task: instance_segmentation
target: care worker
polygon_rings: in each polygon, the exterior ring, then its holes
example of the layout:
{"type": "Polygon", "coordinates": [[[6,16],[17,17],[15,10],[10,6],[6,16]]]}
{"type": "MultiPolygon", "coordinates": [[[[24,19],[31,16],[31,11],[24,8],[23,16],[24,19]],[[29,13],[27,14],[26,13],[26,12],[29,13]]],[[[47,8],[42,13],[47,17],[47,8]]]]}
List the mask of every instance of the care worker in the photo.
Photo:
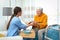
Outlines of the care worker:
{"type": "Polygon", "coordinates": [[[33,29],[35,30],[36,36],[34,40],[42,40],[43,33],[45,32],[47,25],[47,16],[44,12],[43,14],[43,8],[37,8],[36,13],[36,15],[34,17],[34,21],[30,23],[33,23],[33,29]]]}
{"type": "Polygon", "coordinates": [[[25,29],[29,26],[31,26],[31,24],[25,25],[23,24],[19,18],[20,15],[21,17],[22,13],[22,9],[19,7],[15,7],[14,10],[14,12],[10,19],[9,23],[8,23],[7,27],[8,33],[7,31],[7,36],[18,36],[20,32],[19,31],[19,30],[24,29],[25,29]]]}

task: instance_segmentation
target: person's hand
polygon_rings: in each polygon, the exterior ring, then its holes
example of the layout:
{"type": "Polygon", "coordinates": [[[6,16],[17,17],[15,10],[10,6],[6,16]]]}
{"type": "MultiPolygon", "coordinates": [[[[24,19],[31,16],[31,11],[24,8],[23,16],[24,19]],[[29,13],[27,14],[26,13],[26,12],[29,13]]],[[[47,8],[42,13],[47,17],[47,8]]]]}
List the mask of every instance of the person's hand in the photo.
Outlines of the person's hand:
{"type": "Polygon", "coordinates": [[[30,22],[26,25],[30,26],[34,26],[37,25],[37,22],[35,21],[31,21],[33,22],[30,22]]]}
{"type": "Polygon", "coordinates": [[[33,26],[33,25],[32,21],[31,23],[26,24],[29,26],[33,26]]]}
{"type": "Polygon", "coordinates": [[[33,22],[32,20],[31,22],[27,23],[29,24],[33,22]]]}
{"type": "Polygon", "coordinates": [[[38,23],[35,21],[33,21],[33,24],[36,25],[38,23]]]}

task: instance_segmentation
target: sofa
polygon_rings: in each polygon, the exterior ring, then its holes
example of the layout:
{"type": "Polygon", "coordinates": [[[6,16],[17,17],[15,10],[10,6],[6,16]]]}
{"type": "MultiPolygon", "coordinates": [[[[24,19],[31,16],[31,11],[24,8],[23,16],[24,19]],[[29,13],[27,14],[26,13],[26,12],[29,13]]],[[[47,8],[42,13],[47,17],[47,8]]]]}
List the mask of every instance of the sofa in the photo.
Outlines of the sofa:
{"type": "Polygon", "coordinates": [[[0,40],[22,40],[24,39],[20,36],[16,36],[10,37],[5,36],[7,35],[7,31],[0,31],[0,40]]]}

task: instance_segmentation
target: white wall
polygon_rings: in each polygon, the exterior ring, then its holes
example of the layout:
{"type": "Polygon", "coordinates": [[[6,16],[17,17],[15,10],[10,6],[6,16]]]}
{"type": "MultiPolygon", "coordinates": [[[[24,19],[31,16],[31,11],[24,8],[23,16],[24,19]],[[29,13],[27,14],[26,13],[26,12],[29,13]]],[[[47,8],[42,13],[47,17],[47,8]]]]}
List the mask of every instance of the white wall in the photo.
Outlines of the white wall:
{"type": "MultiPolygon", "coordinates": [[[[25,20],[25,21],[30,21],[33,20],[33,17],[35,15],[36,12],[35,12],[35,8],[37,8],[37,7],[42,7],[45,14],[46,13],[48,15],[48,25],[55,24],[58,22],[57,17],[59,16],[59,18],[58,19],[60,20],[60,8],[59,8],[59,15],[57,15],[58,14],[57,12],[57,0],[13,0],[13,1],[11,0],[11,7],[14,8],[15,6],[18,6],[21,7],[23,9],[23,16],[22,16],[23,20],[25,20]],[[33,6],[33,10],[31,10],[33,6]],[[29,18],[32,18],[32,19],[29,19],[29,18]],[[29,20],[27,20],[28,18],[29,20]],[[28,15],[26,16],[26,15],[28,15]],[[26,18],[24,19],[24,18],[26,18]],[[28,8],[29,7],[29,8],[28,8]],[[31,16],[32,16],[32,17],[31,16]]],[[[3,7],[9,7],[10,5],[9,5],[10,3],[9,3],[9,0],[0,0],[0,30],[2,30],[5,29],[4,23],[6,25],[6,20],[7,20],[7,17],[6,16],[2,16],[3,10],[2,9],[3,7]]],[[[60,21],[59,21],[59,24],[60,24],[60,21]]],[[[60,5],[59,6],[60,7],[60,5]]],[[[60,2],[60,1],[59,1],[60,2]]],[[[59,3],[60,4],[60,3],[59,3]]]]}
{"type": "Polygon", "coordinates": [[[28,22],[31,21],[31,8],[30,10],[31,4],[30,5],[31,1],[29,0],[22,0],[22,5],[23,9],[22,7],[23,11],[22,14],[22,18],[24,22],[28,22]],[[27,19],[28,19],[28,20],[27,21],[27,19]]]}
{"type": "MultiPolygon", "coordinates": [[[[10,0],[0,0],[0,32],[2,30],[3,31],[3,30],[6,30],[7,23],[8,21],[7,21],[7,16],[3,16],[3,7],[11,7],[14,8],[15,6],[23,7],[21,6],[21,0],[11,0],[11,3],[10,3],[10,0]],[[11,5],[10,5],[11,4],[11,5]]],[[[8,17],[8,20],[10,17],[8,17]]]]}
{"type": "Polygon", "coordinates": [[[6,16],[2,16],[3,14],[3,7],[4,7],[8,6],[6,7],[10,6],[7,4],[9,4],[8,0],[0,0],[0,30],[7,30],[5,28],[7,17],[6,16]]]}
{"type": "Polygon", "coordinates": [[[59,25],[60,23],[60,0],[59,1],[59,25]]]}
{"type": "Polygon", "coordinates": [[[55,24],[57,23],[57,0],[31,0],[31,6],[34,7],[42,7],[45,14],[46,13],[48,16],[48,25],[55,24]]]}
{"type": "MultiPolygon", "coordinates": [[[[24,10],[23,13],[24,15],[28,14],[31,15],[35,15],[36,11],[35,13],[35,8],[40,7],[44,8],[43,9],[43,12],[47,14],[48,16],[48,25],[55,24],[59,23],[58,22],[57,15],[58,15],[57,10],[57,0],[23,0],[23,9],[25,7],[29,7],[30,5],[31,10],[33,6],[33,10],[28,11],[30,10],[24,10]]],[[[32,18],[33,18],[33,17],[32,16],[32,18]]]]}

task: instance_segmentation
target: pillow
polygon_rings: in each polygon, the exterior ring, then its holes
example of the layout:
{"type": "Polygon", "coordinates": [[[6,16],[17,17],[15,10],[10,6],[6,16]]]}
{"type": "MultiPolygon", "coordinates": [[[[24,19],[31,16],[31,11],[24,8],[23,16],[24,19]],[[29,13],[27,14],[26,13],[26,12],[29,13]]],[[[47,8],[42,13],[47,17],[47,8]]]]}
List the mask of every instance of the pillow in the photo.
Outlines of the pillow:
{"type": "Polygon", "coordinates": [[[5,37],[5,35],[1,34],[0,33],[0,37],[5,37]]]}

